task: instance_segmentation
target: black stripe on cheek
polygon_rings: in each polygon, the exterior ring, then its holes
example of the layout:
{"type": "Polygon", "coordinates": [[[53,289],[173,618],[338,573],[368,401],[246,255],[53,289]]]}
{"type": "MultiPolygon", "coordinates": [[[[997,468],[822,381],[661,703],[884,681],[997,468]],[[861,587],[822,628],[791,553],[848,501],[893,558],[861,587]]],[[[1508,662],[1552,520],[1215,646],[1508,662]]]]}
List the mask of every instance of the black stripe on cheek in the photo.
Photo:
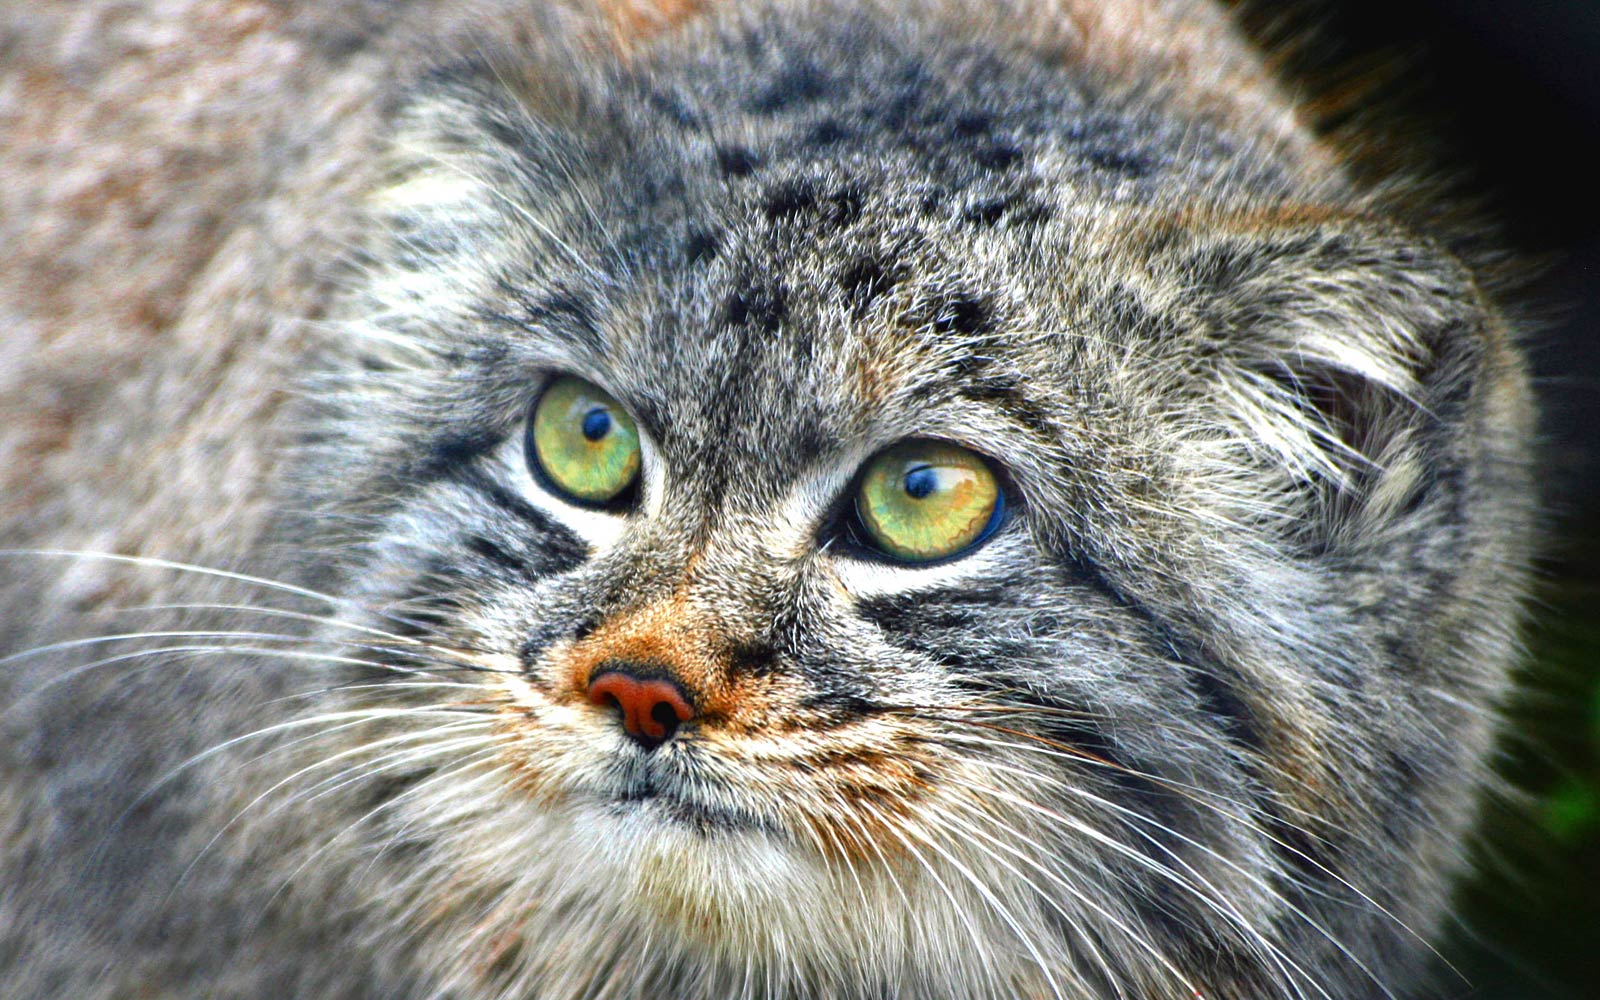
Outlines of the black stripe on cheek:
{"type": "Polygon", "coordinates": [[[1191,689],[1202,712],[1212,720],[1222,734],[1254,760],[1265,759],[1265,747],[1260,719],[1247,698],[1241,693],[1250,689],[1249,683],[1228,665],[1211,662],[1176,634],[1170,626],[1136,598],[1126,594],[1116,587],[1089,561],[1079,563],[1079,571],[1087,575],[1098,589],[1139,620],[1148,632],[1151,643],[1157,645],[1167,658],[1180,666],[1186,683],[1191,689]]]}
{"type": "MultiPolygon", "coordinates": [[[[450,635],[452,622],[461,614],[459,602],[434,590],[424,590],[419,587],[395,602],[392,609],[382,614],[383,627],[392,634],[403,639],[421,640],[425,647],[427,642],[450,635]]],[[[416,650],[400,647],[394,650],[382,649],[389,663],[398,659],[421,664],[427,659],[416,650]]]]}
{"type": "MultiPolygon", "coordinates": [[[[985,727],[1001,727],[999,737],[1045,754],[1064,752],[1071,756],[1081,755],[1075,763],[1077,767],[1115,786],[1125,794],[1152,807],[1177,800],[1179,796],[1128,755],[1107,732],[1091,711],[1066,698],[1042,693],[1019,685],[1006,687],[998,696],[991,683],[956,678],[958,685],[980,696],[987,696],[1005,707],[1017,707],[1017,717],[992,722],[979,716],[977,720],[985,727]],[[1027,713],[1028,706],[1040,709],[1037,713],[1027,713]]],[[[965,713],[951,715],[958,723],[965,713]]]]}
{"type": "Polygon", "coordinates": [[[479,433],[458,433],[441,436],[429,442],[423,455],[406,469],[406,478],[423,483],[433,482],[450,476],[495,448],[503,438],[499,434],[479,433]]]}
{"type": "Polygon", "coordinates": [[[568,571],[580,565],[590,554],[588,546],[575,534],[479,469],[469,467],[454,470],[451,479],[463,487],[473,491],[503,512],[512,516],[537,533],[537,549],[541,560],[529,568],[534,572],[543,575],[568,571]]]}
{"type": "MultiPolygon", "coordinates": [[[[1243,693],[1251,689],[1247,681],[1225,664],[1212,663],[1172,634],[1170,629],[1136,601],[1125,599],[1109,587],[1105,589],[1145,622],[1173,660],[1182,666],[1184,680],[1194,694],[1198,709],[1226,739],[1241,750],[1248,767],[1272,787],[1272,757],[1266,745],[1265,721],[1243,693]]],[[[1297,873],[1310,884],[1322,883],[1337,869],[1325,843],[1301,821],[1286,816],[1284,805],[1275,796],[1260,791],[1249,794],[1249,805],[1270,834],[1269,849],[1283,860],[1286,871],[1297,873]]]]}
{"type": "MultiPolygon", "coordinates": [[[[989,596],[988,606],[1002,603],[999,591],[974,591],[950,603],[902,598],[881,598],[860,604],[860,613],[884,630],[884,639],[892,645],[936,662],[949,671],[951,683],[995,704],[1002,711],[1013,706],[1019,709],[1016,721],[992,721],[979,714],[971,719],[982,728],[997,726],[1018,731],[1004,737],[1045,752],[1055,744],[1083,754],[1083,766],[1141,797],[1166,796],[1167,792],[1143,774],[1087,710],[1067,697],[1042,693],[1026,685],[1010,682],[1003,663],[1009,659],[1027,664],[1039,654],[1029,643],[1019,643],[1013,653],[991,641],[978,651],[968,654],[958,641],[941,642],[944,633],[958,635],[976,630],[984,616],[983,610],[971,607],[974,594],[989,596]],[[894,634],[898,631],[904,635],[924,635],[930,639],[923,647],[894,634]],[[1041,709],[1036,713],[1026,712],[1029,707],[1041,709]]],[[[971,713],[952,711],[947,718],[957,725],[971,713]]]]}
{"type": "Polygon", "coordinates": [[[465,543],[467,548],[491,563],[501,568],[523,576],[530,575],[533,569],[520,557],[485,537],[475,534],[467,536],[465,543]]]}
{"type": "Polygon", "coordinates": [[[1263,739],[1255,714],[1229,683],[1218,672],[1181,661],[1188,666],[1183,676],[1194,693],[1201,710],[1216,723],[1232,743],[1258,754],[1263,749],[1263,739]]]}

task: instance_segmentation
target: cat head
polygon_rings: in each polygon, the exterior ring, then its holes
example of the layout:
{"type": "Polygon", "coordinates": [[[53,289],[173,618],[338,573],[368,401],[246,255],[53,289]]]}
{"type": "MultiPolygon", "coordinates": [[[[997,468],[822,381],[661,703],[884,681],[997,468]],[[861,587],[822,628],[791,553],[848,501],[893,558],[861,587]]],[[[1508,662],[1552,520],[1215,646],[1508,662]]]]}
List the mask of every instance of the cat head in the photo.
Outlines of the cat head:
{"type": "Polygon", "coordinates": [[[391,904],[452,930],[441,976],[490,978],[541,995],[952,995],[1354,995],[1391,976],[1434,919],[1490,729],[1524,564],[1526,407],[1519,363],[1470,272],[1442,245],[1372,213],[1334,173],[1229,123],[1176,112],[1032,54],[939,42],[857,22],[804,28],[753,19],[690,35],[670,52],[599,65],[474,59],[426,78],[398,105],[381,178],[319,402],[305,485],[362,624],[391,637],[356,699],[396,708],[397,741],[373,760],[392,797],[361,821],[395,854],[391,904]]]}

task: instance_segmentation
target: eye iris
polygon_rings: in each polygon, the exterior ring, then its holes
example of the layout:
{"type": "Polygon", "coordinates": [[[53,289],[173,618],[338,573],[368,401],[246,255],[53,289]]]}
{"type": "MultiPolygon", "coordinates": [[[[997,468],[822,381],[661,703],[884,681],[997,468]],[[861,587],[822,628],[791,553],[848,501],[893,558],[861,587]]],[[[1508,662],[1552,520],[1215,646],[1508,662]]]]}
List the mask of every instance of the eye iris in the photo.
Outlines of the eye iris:
{"type": "Polygon", "coordinates": [[[996,522],[1003,502],[997,480],[987,461],[970,451],[947,443],[908,442],[884,451],[867,465],[857,499],[857,514],[871,541],[886,553],[909,562],[929,561],[957,554],[985,537],[996,522]]]}
{"type": "Polygon", "coordinates": [[[602,504],[621,496],[637,477],[641,461],[638,433],[631,419],[615,400],[597,387],[581,379],[568,376],[553,380],[539,397],[530,420],[527,451],[529,462],[556,491],[582,503],[602,504]]]}

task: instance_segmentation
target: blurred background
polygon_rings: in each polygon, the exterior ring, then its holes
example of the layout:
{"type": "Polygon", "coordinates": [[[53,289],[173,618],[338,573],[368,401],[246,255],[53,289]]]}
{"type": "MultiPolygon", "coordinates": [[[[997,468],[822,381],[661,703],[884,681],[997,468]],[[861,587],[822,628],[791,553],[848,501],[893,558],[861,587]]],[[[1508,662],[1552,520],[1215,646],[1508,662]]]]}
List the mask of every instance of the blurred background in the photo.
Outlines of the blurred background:
{"type": "Polygon", "coordinates": [[[1511,250],[1544,266],[1519,305],[1539,319],[1528,344],[1543,406],[1542,476],[1549,528],[1522,692],[1511,707],[1512,725],[1499,764],[1520,792],[1490,805],[1477,853],[1479,875],[1463,890],[1458,920],[1442,956],[1441,996],[1453,1000],[1592,1000],[1600,997],[1600,153],[1600,0],[1311,0],[1311,4],[1250,3],[1247,22],[1267,39],[1295,33],[1316,41],[1294,47],[1289,66],[1321,91],[1364,83],[1390,105],[1392,130],[1403,144],[1428,143],[1444,152],[1439,164],[1464,178],[1464,190],[1480,198],[1511,250]]]}

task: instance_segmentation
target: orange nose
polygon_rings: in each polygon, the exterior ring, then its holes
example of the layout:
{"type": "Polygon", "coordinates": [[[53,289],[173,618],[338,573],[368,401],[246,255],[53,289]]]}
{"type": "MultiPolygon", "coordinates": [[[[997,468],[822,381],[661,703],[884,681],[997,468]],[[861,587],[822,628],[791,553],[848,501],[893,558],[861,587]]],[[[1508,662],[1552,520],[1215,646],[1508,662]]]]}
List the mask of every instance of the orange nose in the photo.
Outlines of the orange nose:
{"type": "Polygon", "coordinates": [[[613,704],[619,709],[625,731],[646,750],[653,750],[671,737],[681,723],[690,719],[696,714],[686,695],[675,681],[662,677],[640,677],[625,669],[602,669],[590,682],[587,691],[590,702],[597,705],[613,704]]]}

